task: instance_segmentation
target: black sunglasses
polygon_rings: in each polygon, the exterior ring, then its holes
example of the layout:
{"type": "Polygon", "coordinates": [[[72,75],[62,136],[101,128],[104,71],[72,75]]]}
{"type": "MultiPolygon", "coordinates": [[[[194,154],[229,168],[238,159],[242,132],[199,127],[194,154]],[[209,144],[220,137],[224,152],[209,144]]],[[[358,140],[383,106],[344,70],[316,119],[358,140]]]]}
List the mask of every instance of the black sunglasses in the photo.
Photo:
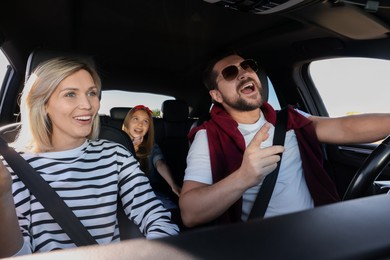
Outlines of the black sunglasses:
{"type": "MultiPolygon", "coordinates": [[[[234,65],[231,65],[223,69],[221,73],[225,80],[230,81],[234,80],[237,76],[239,74],[239,70],[238,66],[234,65]]],[[[239,65],[241,68],[248,72],[257,72],[258,68],[257,62],[251,59],[247,59],[247,60],[242,61],[239,65]]]]}

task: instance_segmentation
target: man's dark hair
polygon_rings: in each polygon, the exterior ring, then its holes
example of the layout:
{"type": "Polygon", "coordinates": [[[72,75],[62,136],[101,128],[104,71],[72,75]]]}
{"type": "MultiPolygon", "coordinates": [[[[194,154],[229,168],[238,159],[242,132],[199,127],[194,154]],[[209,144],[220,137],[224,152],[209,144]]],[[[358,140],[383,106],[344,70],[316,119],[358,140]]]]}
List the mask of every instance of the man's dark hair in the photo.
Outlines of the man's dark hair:
{"type": "Polygon", "coordinates": [[[218,75],[213,69],[216,63],[228,56],[234,55],[238,55],[241,56],[238,51],[228,50],[224,50],[214,55],[214,57],[207,64],[203,73],[203,82],[205,86],[206,86],[208,90],[212,90],[217,88],[216,79],[218,75]]]}

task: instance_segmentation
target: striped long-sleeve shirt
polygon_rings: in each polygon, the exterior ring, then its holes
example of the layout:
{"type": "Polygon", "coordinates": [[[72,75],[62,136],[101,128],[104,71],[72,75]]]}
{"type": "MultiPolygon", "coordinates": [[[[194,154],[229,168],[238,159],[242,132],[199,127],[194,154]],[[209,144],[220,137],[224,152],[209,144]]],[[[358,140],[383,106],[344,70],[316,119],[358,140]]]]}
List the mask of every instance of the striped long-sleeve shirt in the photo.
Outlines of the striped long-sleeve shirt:
{"type": "MultiPolygon", "coordinates": [[[[87,141],[81,146],[75,149],[65,151],[36,154],[21,153],[29,163],[51,186],[71,209],[99,244],[103,244],[119,241],[119,230],[116,212],[117,208],[117,199],[119,194],[126,214],[134,223],[138,225],[142,233],[148,238],[155,238],[179,234],[178,226],[171,222],[171,215],[156,197],[145,175],[140,169],[138,163],[131,154],[122,146],[106,140],[98,140],[96,141],[87,141]]],[[[75,245],[48,213],[13,172],[4,161],[14,179],[12,189],[19,223],[25,242],[24,248],[31,248],[31,252],[44,252],[59,249],[75,247],[75,245]]]]}

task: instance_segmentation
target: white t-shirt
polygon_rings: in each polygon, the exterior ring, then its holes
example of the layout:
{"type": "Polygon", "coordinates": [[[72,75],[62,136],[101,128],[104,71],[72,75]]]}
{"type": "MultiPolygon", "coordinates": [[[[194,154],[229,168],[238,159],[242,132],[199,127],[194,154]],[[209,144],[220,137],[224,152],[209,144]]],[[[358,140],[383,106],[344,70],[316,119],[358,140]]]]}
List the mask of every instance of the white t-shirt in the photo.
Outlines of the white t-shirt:
{"type": "MultiPolygon", "coordinates": [[[[299,211],[312,208],[314,204],[303,175],[302,163],[300,155],[296,136],[293,130],[289,130],[286,134],[283,157],[276,184],[264,217],[269,217],[299,211]]],[[[213,183],[211,169],[210,157],[206,130],[201,130],[196,133],[193,143],[191,145],[187,158],[187,167],[185,173],[184,181],[190,180],[211,185],[213,183]]],[[[239,124],[238,128],[245,140],[246,147],[257,132],[266,122],[264,116],[261,116],[259,120],[253,124],[239,124]]],[[[262,183],[249,189],[243,195],[242,216],[242,220],[246,221],[253,204],[262,183]]],[[[268,139],[261,143],[261,149],[272,145],[275,127],[271,125],[268,139]]],[[[307,116],[309,114],[301,113],[307,116]]]]}

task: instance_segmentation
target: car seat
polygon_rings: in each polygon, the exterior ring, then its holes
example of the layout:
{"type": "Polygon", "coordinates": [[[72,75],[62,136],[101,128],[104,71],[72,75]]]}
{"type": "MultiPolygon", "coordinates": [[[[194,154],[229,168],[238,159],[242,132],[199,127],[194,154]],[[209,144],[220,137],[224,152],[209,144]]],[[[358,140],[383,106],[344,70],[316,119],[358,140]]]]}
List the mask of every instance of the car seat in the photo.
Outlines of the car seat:
{"type": "Polygon", "coordinates": [[[125,118],[127,114],[132,108],[133,107],[114,107],[110,109],[110,122],[112,125],[112,126],[122,129],[122,126],[125,118]]]}
{"type": "Polygon", "coordinates": [[[167,100],[162,103],[161,109],[162,115],[162,119],[159,127],[163,129],[164,135],[158,141],[167,163],[171,170],[176,183],[180,186],[182,186],[186,164],[186,159],[189,147],[189,142],[187,136],[190,127],[189,112],[187,102],[180,100],[167,100]]]}

